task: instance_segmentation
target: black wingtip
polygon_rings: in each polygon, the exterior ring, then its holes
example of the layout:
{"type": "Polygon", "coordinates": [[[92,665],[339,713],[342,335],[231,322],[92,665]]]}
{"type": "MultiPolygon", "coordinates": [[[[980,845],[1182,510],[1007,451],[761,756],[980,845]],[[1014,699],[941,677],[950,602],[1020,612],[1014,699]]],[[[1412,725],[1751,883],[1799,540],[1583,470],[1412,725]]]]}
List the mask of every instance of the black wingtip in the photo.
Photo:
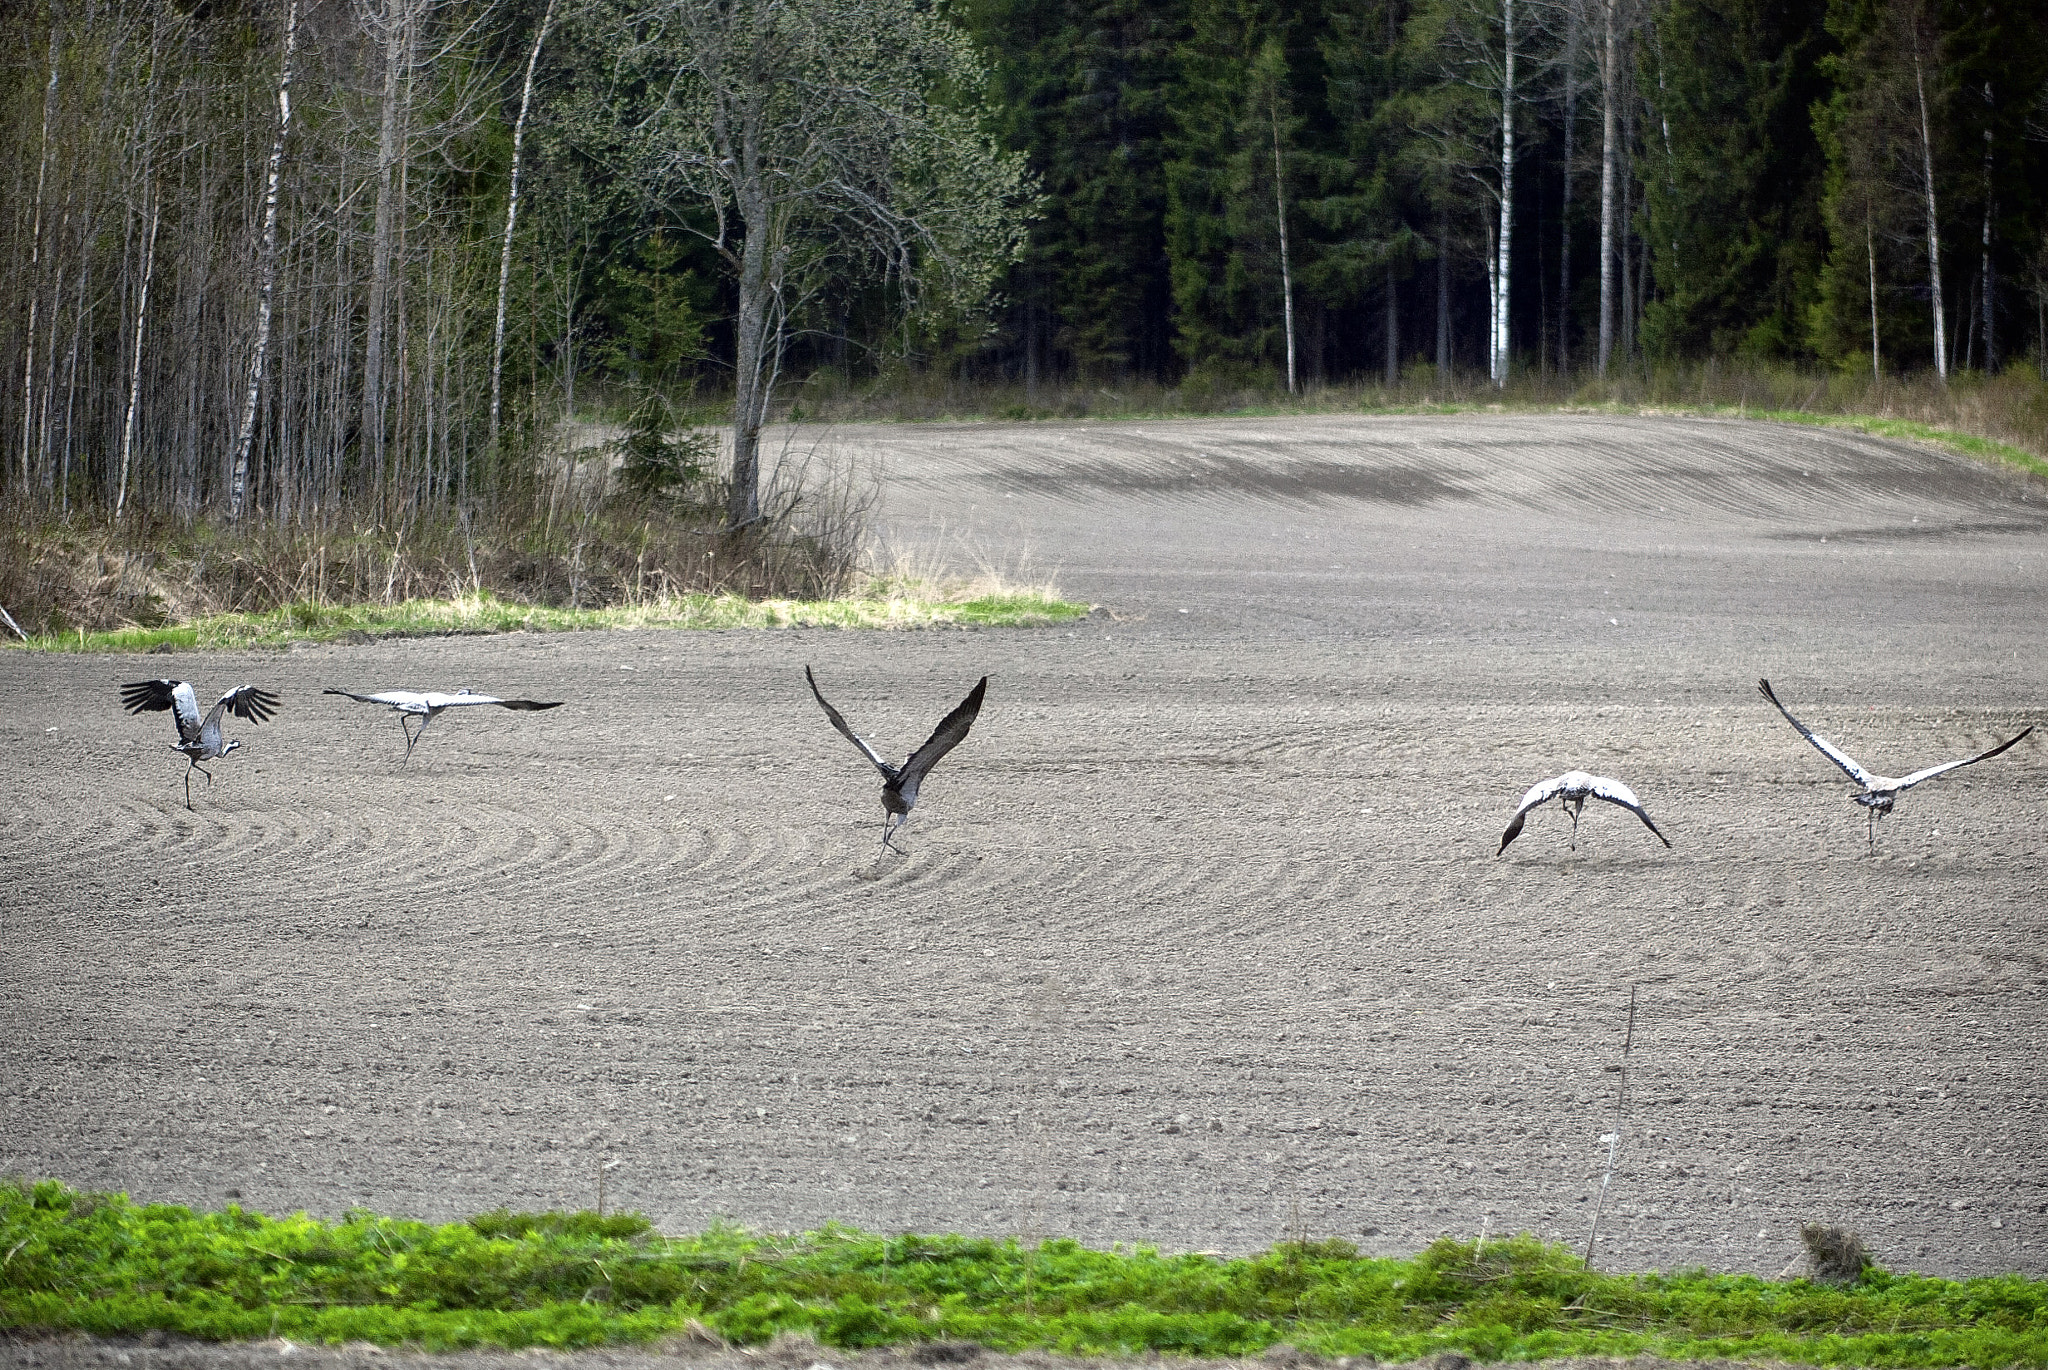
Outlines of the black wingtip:
{"type": "Polygon", "coordinates": [[[129,683],[121,687],[121,701],[125,710],[131,713],[169,710],[172,706],[173,692],[179,682],[163,680],[150,680],[129,683]]]}

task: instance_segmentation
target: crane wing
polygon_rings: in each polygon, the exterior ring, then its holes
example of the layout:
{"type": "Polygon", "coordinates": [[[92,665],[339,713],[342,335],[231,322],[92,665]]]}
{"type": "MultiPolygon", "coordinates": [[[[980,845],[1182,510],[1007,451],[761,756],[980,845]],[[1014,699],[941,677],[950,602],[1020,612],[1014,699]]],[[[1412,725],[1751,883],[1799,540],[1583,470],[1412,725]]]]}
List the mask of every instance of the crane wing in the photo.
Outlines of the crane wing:
{"type": "Polygon", "coordinates": [[[1565,777],[1559,776],[1540,783],[1527,792],[1503,835],[1496,856],[1503,854],[1507,846],[1522,833],[1527,813],[1560,794],[1567,784],[1565,777]]]}
{"type": "Polygon", "coordinates": [[[1669,849],[1672,845],[1657,827],[1630,787],[1618,781],[1603,777],[1596,777],[1591,793],[1592,797],[1616,804],[1636,814],[1649,829],[1669,849]]]}
{"type": "Polygon", "coordinates": [[[266,722],[280,706],[280,700],[275,694],[251,685],[245,685],[223,694],[215,707],[215,712],[225,708],[238,717],[257,723],[266,722]]]}
{"type": "Polygon", "coordinates": [[[158,679],[130,683],[122,687],[121,697],[124,708],[131,713],[173,710],[181,741],[189,742],[196,741],[200,735],[202,724],[194,690],[188,682],[158,679]]]}
{"type": "Polygon", "coordinates": [[[1880,779],[1867,771],[1856,761],[1838,749],[1826,739],[1815,734],[1788,711],[1775,695],[1767,679],[1759,679],[1759,690],[1783,715],[1802,736],[1859,784],[1869,789],[1878,787],[1880,779]]]}
{"type": "Polygon", "coordinates": [[[883,774],[886,779],[892,782],[897,779],[897,769],[884,760],[869,744],[855,733],[836,709],[824,699],[816,684],[811,668],[806,665],[806,676],[815,698],[834,727],[857,747],[883,774]]]}
{"type": "Polygon", "coordinates": [[[327,688],[322,693],[338,695],[362,702],[376,703],[398,708],[422,704],[424,697],[414,692],[395,691],[365,694],[334,688],[327,688]]]}
{"type": "Polygon", "coordinates": [[[988,678],[984,676],[967,696],[938,725],[928,739],[913,752],[902,767],[902,774],[906,787],[917,784],[945,754],[966,737],[982,706],[988,678]]]}
{"type": "Polygon", "coordinates": [[[506,699],[463,690],[455,693],[430,692],[416,698],[428,708],[436,711],[452,707],[475,705],[496,705],[510,709],[526,711],[550,709],[562,705],[562,701],[548,702],[506,699]]]}
{"type": "Polygon", "coordinates": [[[1902,791],[1946,772],[1996,756],[2010,748],[2030,734],[2034,729],[2030,726],[2018,735],[1988,750],[1966,759],[1949,762],[1916,772],[1899,780],[1896,785],[1896,791],[1902,791]]]}

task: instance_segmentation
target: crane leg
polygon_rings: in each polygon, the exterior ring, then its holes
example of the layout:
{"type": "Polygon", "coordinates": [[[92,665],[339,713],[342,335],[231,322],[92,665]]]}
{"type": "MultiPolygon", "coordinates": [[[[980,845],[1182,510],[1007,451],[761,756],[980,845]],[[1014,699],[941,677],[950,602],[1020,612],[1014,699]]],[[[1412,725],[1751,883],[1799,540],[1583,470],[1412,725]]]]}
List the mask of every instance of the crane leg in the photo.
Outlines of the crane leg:
{"type": "Polygon", "coordinates": [[[908,814],[900,816],[892,815],[886,816],[882,842],[883,847],[900,855],[907,855],[906,851],[894,844],[893,837],[908,822],[908,814]]]}

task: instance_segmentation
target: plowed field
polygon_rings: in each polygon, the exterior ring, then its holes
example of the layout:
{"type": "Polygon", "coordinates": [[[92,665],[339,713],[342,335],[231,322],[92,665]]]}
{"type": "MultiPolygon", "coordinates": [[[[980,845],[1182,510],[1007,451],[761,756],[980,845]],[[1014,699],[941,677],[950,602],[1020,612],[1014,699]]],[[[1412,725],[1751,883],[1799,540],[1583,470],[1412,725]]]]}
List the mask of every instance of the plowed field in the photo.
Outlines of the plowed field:
{"type": "Polygon", "coordinates": [[[849,428],[828,439],[884,470],[888,543],[905,557],[1046,573],[1103,612],[1059,630],[596,634],[412,640],[234,656],[0,656],[8,801],[0,834],[0,1169],[197,1205],[455,1218],[483,1209],[596,1205],[640,1208],[659,1224],[951,1230],[1242,1252],[1297,1233],[1406,1253],[1446,1230],[1586,1239],[1617,1119],[1622,1136],[1597,1259],[1608,1268],[1782,1269],[1805,1219],[1853,1225],[1894,1269],[2048,1274],[2048,733],[1905,796],[1869,851],[1848,783],[1757,695],[1761,675],[1814,730],[1892,775],[1974,752],[2048,717],[2048,496],[2017,478],[1934,450],[1829,431],[1707,420],[1475,416],[849,428]],[[277,689],[286,705],[184,803],[166,717],[121,714],[118,684],[159,674],[277,689]],[[899,757],[985,672],[992,680],[980,723],[927,784],[900,858],[878,863],[878,779],[809,699],[804,664],[857,729],[899,757]],[[1667,852],[1626,812],[1595,804],[1577,836],[1553,807],[1498,859],[1499,833],[1529,784],[1576,766],[1630,783],[1676,846],[1667,852]],[[462,687],[569,702],[548,714],[469,710],[437,719],[407,764],[393,717],[320,690],[462,687]]]}

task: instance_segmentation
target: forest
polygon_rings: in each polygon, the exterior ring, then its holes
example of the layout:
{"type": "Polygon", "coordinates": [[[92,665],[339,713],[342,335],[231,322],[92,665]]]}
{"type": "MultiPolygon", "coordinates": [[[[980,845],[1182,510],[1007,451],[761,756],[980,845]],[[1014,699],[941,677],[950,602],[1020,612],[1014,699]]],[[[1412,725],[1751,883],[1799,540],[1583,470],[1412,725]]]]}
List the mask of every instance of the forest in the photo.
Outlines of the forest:
{"type": "Polygon", "coordinates": [[[618,0],[12,0],[1,17],[0,480],[12,505],[66,518],[322,523],[474,515],[535,493],[574,425],[602,421],[629,429],[625,478],[658,495],[713,477],[726,527],[763,517],[756,448],[763,425],[818,396],[946,381],[1028,398],[1070,387],[1166,386],[1187,400],[1252,386],[1278,395],[1415,378],[1600,378],[1684,362],[1796,366],[1816,375],[1980,377],[2048,364],[2048,11],[2028,0],[618,0]]]}

